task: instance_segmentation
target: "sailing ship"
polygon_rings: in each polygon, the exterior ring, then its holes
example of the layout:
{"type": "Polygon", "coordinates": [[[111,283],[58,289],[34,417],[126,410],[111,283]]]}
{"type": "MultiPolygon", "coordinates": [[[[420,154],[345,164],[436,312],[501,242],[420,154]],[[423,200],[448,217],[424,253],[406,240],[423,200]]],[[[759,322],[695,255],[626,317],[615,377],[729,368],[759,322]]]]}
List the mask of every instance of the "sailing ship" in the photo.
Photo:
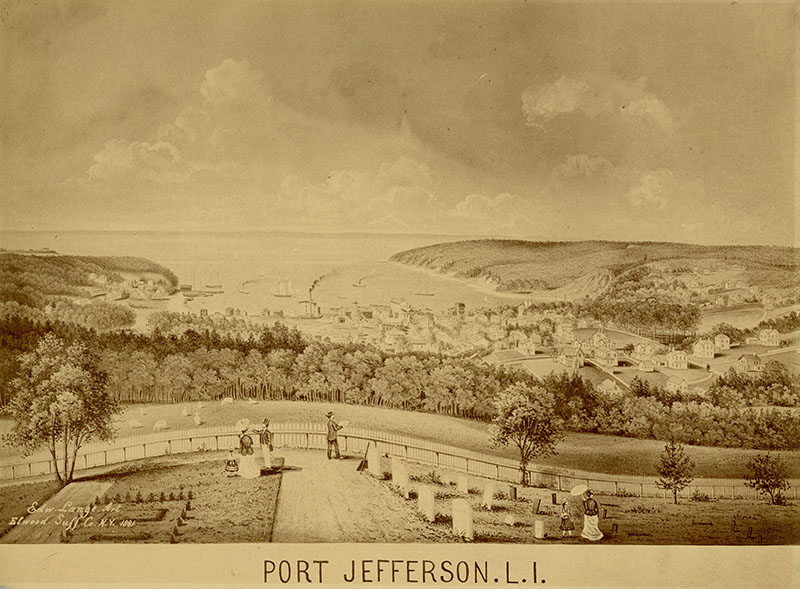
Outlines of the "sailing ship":
{"type": "Polygon", "coordinates": [[[218,273],[217,275],[214,271],[212,271],[210,277],[209,283],[204,285],[206,288],[217,291],[222,291],[222,285],[219,281],[218,273]]]}
{"type": "Polygon", "coordinates": [[[272,295],[276,297],[285,297],[283,298],[291,297],[295,294],[293,289],[291,280],[285,278],[281,278],[272,286],[271,291],[272,295]]]}

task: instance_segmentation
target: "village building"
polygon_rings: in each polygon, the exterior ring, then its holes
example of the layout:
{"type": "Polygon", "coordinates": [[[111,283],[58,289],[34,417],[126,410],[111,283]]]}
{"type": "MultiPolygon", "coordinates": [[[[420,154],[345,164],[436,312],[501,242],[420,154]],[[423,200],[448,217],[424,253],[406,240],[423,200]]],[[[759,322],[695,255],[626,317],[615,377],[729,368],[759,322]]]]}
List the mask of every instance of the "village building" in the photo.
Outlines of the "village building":
{"type": "Polygon", "coordinates": [[[666,363],[668,368],[675,369],[684,370],[688,368],[688,357],[686,353],[680,350],[670,350],[666,355],[666,363]]]}
{"type": "Polygon", "coordinates": [[[666,384],[666,390],[671,393],[676,394],[684,395],[688,393],[688,384],[684,379],[674,376],[669,378],[666,384]]]}
{"type": "Polygon", "coordinates": [[[600,348],[595,348],[594,357],[597,363],[605,367],[613,367],[618,366],[619,358],[618,353],[615,349],[608,347],[598,347],[600,348]]]}
{"type": "Polygon", "coordinates": [[[613,345],[608,335],[602,330],[597,330],[592,336],[592,345],[599,348],[600,347],[612,348],[613,345]]]}
{"type": "Polygon", "coordinates": [[[764,329],[759,332],[759,343],[765,346],[778,346],[780,342],[780,335],[778,331],[774,329],[764,329]]]}
{"type": "Polygon", "coordinates": [[[725,334],[717,334],[714,339],[714,345],[717,350],[730,350],[730,338],[725,334]]]}
{"type": "Polygon", "coordinates": [[[613,379],[607,378],[601,383],[596,387],[598,392],[608,397],[618,396],[623,392],[621,387],[613,379]]]}
{"type": "Polygon", "coordinates": [[[533,356],[536,354],[537,344],[531,338],[519,342],[517,347],[520,353],[526,356],[533,356]]]}
{"type": "Polygon", "coordinates": [[[703,338],[693,344],[693,355],[699,358],[713,359],[715,354],[715,344],[709,339],[703,338]]]}
{"type": "Polygon", "coordinates": [[[737,361],[740,369],[746,372],[752,372],[761,371],[763,368],[762,359],[757,355],[751,354],[740,355],[737,361]]]}
{"type": "Polygon", "coordinates": [[[558,362],[566,367],[574,369],[580,368],[584,366],[584,355],[580,347],[568,346],[562,349],[558,357],[558,362]]]}
{"type": "Polygon", "coordinates": [[[638,366],[638,370],[642,372],[654,372],[655,368],[655,362],[650,358],[645,358],[640,360],[638,366]]]}

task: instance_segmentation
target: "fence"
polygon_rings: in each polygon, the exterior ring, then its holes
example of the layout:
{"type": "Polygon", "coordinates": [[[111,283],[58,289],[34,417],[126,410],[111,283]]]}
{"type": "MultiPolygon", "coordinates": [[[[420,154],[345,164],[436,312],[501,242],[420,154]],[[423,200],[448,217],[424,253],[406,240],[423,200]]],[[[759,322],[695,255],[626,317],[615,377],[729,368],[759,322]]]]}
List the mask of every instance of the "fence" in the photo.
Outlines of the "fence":
{"type": "MultiPolygon", "coordinates": [[[[410,461],[463,472],[470,475],[514,483],[520,480],[519,464],[514,460],[471,451],[411,437],[359,428],[349,428],[339,433],[340,445],[345,452],[364,453],[369,442],[376,445],[382,455],[397,456],[410,461]]],[[[233,426],[218,426],[171,432],[160,432],[103,443],[89,444],[79,452],[75,467],[75,472],[139,459],[207,450],[224,450],[238,447],[239,432],[233,426]]],[[[646,497],[667,497],[669,492],[657,487],[653,477],[629,476],[625,477],[529,464],[527,483],[566,492],[578,484],[585,484],[600,494],[613,495],[623,494],[646,497]]],[[[326,449],[326,425],[322,423],[304,423],[298,424],[274,423],[270,426],[275,446],[314,449],[326,449]]],[[[697,489],[712,498],[756,498],[756,491],[744,485],[744,480],[698,478],[679,494],[683,497],[691,496],[697,489]]],[[[48,455],[41,455],[22,461],[0,463],[0,481],[54,474],[52,458],[48,455]]],[[[790,496],[797,499],[800,480],[790,480],[790,496]]]]}

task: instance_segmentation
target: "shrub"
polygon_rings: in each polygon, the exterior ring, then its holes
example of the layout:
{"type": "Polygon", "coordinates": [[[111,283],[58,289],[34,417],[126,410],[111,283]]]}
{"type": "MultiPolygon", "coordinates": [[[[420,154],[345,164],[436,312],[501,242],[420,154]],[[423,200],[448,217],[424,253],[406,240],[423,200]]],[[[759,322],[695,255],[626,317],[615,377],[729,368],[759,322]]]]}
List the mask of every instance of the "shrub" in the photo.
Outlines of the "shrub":
{"type": "Polygon", "coordinates": [[[141,491],[137,491],[136,498],[135,496],[135,500],[137,503],[141,503],[143,501],[143,497],[142,496],[141,491]]]}
{"type": "Polygon", "coordinates": [[[131,501],[131,497],[130,492],[126,492],[125,499],[126,502],[130,502],[131,501]]]}
{"type": "Polygon", "coordinates": [[[690,499],[695,502],[708,502],[712,501],[710,497],[706,494],[698,489],[695,489],[690,499]]]}
{"type": "Polygon", "coordinates": [[[392,478],[392,473],[389,471],[383,471],[382,476],[384,481],[385,480],[391,480],[392,478]]]}
{"type": "Polygon", "coordinates": [[[175,500],[175,497],[173,492],[170,492],[169,495],[169,500],[171,501],[175,500]]]}
{"type": "Polygon", "coordinates": [[[160,502],[162,502],[166,501],[166,497],[164,492],[162,491],[159,498],[160,502]]]}
{"type": "Polygon", "coordinates": [[[438,472],[434,469],[420,475],[413,474],[408,477],[412,481],[439,485],[443,484],[442,480],[438,472]]]}

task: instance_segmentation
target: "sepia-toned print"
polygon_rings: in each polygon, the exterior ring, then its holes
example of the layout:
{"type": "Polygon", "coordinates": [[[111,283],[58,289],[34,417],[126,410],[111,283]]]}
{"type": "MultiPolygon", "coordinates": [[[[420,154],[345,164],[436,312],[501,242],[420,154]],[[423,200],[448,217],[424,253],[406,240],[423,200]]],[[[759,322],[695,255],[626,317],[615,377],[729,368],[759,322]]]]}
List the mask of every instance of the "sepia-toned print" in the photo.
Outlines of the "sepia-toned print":
{"type": "MultiPolygon", "coordinates": [[[[0,153],[0,545],[241,544],[522,545],[544,547],[647,545],[796,546],[800,541],[800,281],[794,169],[795,53],[794,4],[708,3],[145,1],[44,0],[1,4],[3,94],[0,153]]],[[[436,560],[434,551],[405,582],[497,582],[493,562],[436,560]]],[[[348,551],[343,582],[396,582],[390,565],[365,565],[348,551]]],[[[271,548],[264,583],[312,574],[271,548]]],[[[541,583],[544,568],[532,563],[522,583],[541,583]]]]}

